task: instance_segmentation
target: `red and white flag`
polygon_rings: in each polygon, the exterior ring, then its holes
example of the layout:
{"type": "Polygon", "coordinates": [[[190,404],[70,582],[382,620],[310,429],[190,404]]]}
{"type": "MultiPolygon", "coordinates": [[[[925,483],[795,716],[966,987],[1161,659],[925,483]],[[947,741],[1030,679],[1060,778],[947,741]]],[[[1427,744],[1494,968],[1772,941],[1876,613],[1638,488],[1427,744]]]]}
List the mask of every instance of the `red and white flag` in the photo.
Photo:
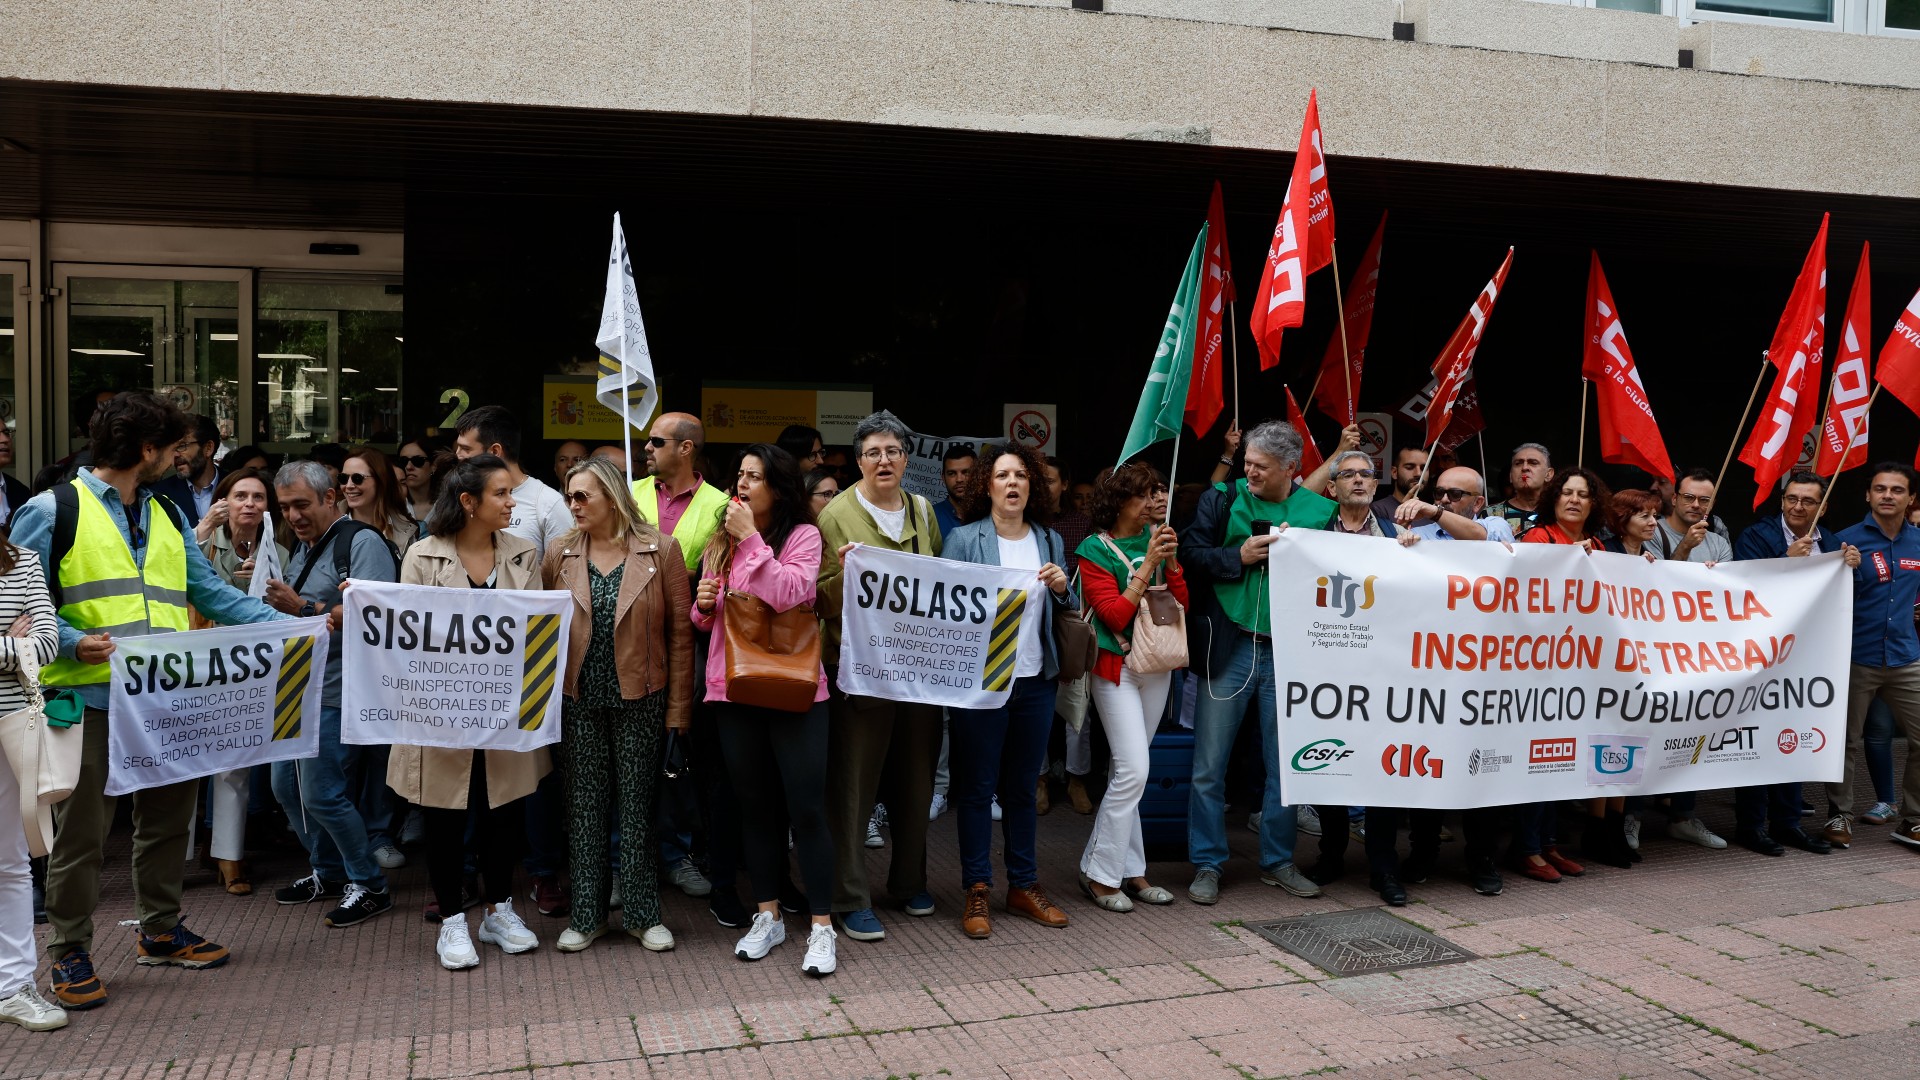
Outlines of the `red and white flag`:
{"type": "Polygon", "coordinates": [[[1469,375],[1487,323],[1510,268],[1513,252],[1511,248],[1493,277],[1475,299],[1467,314],[1432,365],[1432,373],[1438,381],[1438,387],[1427,415],[1426,443],[1435,444],[1446,429],[1469,375]]]}
{"type": "Polygon", "coordinates": [[[1635,465],[1660,478],[1673,479],[1675,473],[1655,419],[1641,376],[1627,343],[1618,310],[1595,250],[1591,254],[1587,304],[1587,327],[1581,375],[1596,386],[1602,460],[1613,463],[1635,465]]]}
{"type": "Polygon", "coordinates": [[[1303,414],[1289,388],[1286,389],[1288,423],[1299,433],[1302,441],[1302,454],[1300,463],[1295,475],[1304,477],[1319,468],[1325,460],[1315,445],[1303,414]]]}
{"type": "Polygon", "coordinates": [[[1337,332],[1330,341],[1319,372],[1313,406],[1344,425],[1354,423],[1365,355],[1374,310],[1386,213],[1381,220],[1345,295],[1344,330],[1345,353],[1351,372],[1350,394],[1347,375],[1341,371],[1343,336],[1337,332]]]}
{"type": "Polygon", "coordinates": [[[1920,414],[1920,291],[1916,293],[1897,320],[1892,333],[1879,354],[1877,381],[1912,411],[1920,414]]]}
{"type": "Polygon", "coordinates": [[[1769,356],[1777,374],[1757,424],[1738,458],[1754,469],[1756,490],[1753,508],[1758,509],[1799,457],[1804,438],[1817,418],[1823,353],[1826,298],[1825,244],[1827,225],[1825,216],[1774,336],[1769,356]]]}
{"type": "Polygon", "coordinates": [[[1311,92],[1288,187],[1276,225],[1249,323],[1259,350],[1262,371],[1278,365],[1283,330],[1304,323],[1306,277],[1331,262],[1334,233],[1334,217],[1327,180],[1316,92],[1311,92]]]}
{"type": "Polygon", "coordinates": [[[1222,372],[1226,363],[1225,334],[1231,332],[1226,319],[1226,304],[1235,298],[1224,216],[1224,206],[1221,186],[1217,180],[1213,186],[1208,213],[1208,241],[1202,269],[1200,299],[1200,323],[1196,334],[1190,383],[1184,411],[1186,426],[1197,436],[1204,436],[1212,429],[1224,407],[1222,372]]]}
{"type": "Polygon", "coordinates": [[[1823,421],[1814,472],[1827,477],[1868,463],[1868,408],[1872,395],[1869,327],[1870,285],[1869,245],[1863,242],[1862,254],[1839,337],[1841,347],[1834,362],[1829,405],[1823,421]]]}
{"type": "Polygon", "coordinates": [[[1477,378],[1470,370],[1454,402],[1451,420],[1436,445],[1438,450],[1445,451],[1456,450],[1476,434],[1484,430],[1486,425],[1477,394],[1477,378]]]}

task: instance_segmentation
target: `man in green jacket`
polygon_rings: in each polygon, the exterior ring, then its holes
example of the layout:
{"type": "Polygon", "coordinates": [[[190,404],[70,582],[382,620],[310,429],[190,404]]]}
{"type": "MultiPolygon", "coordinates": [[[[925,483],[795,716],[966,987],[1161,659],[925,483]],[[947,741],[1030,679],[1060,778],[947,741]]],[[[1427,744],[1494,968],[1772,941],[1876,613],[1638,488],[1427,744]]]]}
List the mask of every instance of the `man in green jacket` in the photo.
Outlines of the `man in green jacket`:
{"type": "MultiPolygon", "coordinates": [[[[866,821],[877,799],[888,805],[894,843],[887,890],[912,916],[931,916],[935,904],[926,886],[926,836],[942,728],[938,706],[845,695],[833,686],[829,702],[830,748],[827,782],[827,810],[838,865],[833,910],[847,936],[864,941],[882,940],[886,932],[874,912],[864,866],[866,821]]],[[[836,497],[818,517],[824,545],[843,561],[855,544],[935,556],[941,555],[941,536],[930,501],[900,488],[907,469],[908,429],[896,416],[884,409],[860,421],[852,445],[863,479],[836,497]]],[[[839,610],[843,582],[840,574],[823,574],[820,589],[824,611],[839,610]]],[[[837,619],[826,621],[826,652],[837,654],[840,628],[837,619]]]]}

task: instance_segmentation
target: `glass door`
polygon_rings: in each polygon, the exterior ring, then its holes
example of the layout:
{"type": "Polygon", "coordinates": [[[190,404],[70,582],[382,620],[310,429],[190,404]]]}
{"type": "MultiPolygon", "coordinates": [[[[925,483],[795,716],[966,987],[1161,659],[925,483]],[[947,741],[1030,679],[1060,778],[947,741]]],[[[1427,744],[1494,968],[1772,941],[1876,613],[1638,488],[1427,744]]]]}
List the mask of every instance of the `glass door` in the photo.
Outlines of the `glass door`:
{"type": "Polygon", "coordinates": [[[55,418],[63,427],[53,438],[57,457],[83,449],[94,408],[115,393],[145,388],[166,396],[187,411],[213,418],[229,447],[247,430],[252,396],[241,391],[251,367],[244,343],[252,338],[252,274],[246,270],[56,264],[53,277],[59,291],[55,325],[55,418]]]}
{"type": "Polygon", "coordinates": [[[273,453],[304,455],[315,443],[373,444],[391,449],[401,441],[401,360],[404,343],[404,292],[400,279],[365,275],[331,275],[314,272],[262,271],[259,279],[257,343],[254,383],[255,442],[273,453]]]}
{"type": "Polygon", "coordinates": [[[23,482],[31,481],[31,477],[21,475],[30,433],[21,430],[21,418],[30,412],[26,407],[26,363],[30,355],[26,337],[31,299],[24,291],[28,286],[28,263],[0,260],[0,424],[4,437],[0,439],[0,470],[12,474],[23,482]]]}

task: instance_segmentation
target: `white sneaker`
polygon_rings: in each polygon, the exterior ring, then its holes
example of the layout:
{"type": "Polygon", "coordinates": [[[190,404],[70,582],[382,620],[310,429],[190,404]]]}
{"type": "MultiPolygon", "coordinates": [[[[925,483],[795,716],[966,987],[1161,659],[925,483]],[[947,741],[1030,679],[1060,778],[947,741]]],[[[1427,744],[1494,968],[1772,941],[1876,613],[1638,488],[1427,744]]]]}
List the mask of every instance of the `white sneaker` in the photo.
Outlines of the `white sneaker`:
{"type": "Polygon", "coordinates": [[[630,929],[626,932],[638,939],[644,948],[650,951],[661,952],[672,950],[676,943],[672,933],[663,925],[656,925],[640,932],[630,929]]]}
{"type": "Polygon", "coordinates": [[[1710,849],[1723,849],[1727,847],[1727,842],[1709,830],[1699,818],[1690,818],[1681,821],[1670,822],[1667,827],[1667,835],[1672,838],[1710,849]]]}
{"type": "Polygon", "coordinates": [[[1003,812],[996,793],[992,798],[990,807],[991,819],[995,821],[1002,821],[1003,812]]]}
{"type": "Polygon", "coordinates": [[[506,900],[488,909],[481,922],[478,934],[479,941],[499,946],[504,953],[515,954],[532,950],[538,946],[538,938],[514,911],[511,900],[506,900]]]}
{"type": "Polygon", "coordinates": [[[388,844],[375,849],[373,855],[380,868],[389,870],[404,867],[407,862],[406,856],[395,846],[388,844]]]}
{"type": "Polygon", "coordinates": [[[786,938],[783,921],[773,913],[761,911],[754,914],[750,929],[735,945],[736,957],[748,961],[756,961],[765,957],[773,947],[783,943],[786,938]]]}
{"type": "Polygon", "coordinates": [[[1297,829],[1299,833],[1317,836],[1322,834],[1322,825],[1320,817],[1316,808],[1310,805],[1303,805],[1296,808],[1298,825],[1297,829]]]}
{"type": "Polygon", "coordinates": [[[808,945],[802,967],[803,973],[817,977],[823,977],[832,973],[837,969],[836,948],[836,935],[830,924],[812,924],[808,940],[808,945]]]}
{"type": "Polygon", "coordinates": [[[33,1031],[54,1030],[65,1026],[69,1023],[68,1011],[44,999],[34,984],[29,983],[16,993],[0,1003],[0,1022],[12,1023],[33,1031]]]}
{"type": "Polygon", "coordinates": [[[448,970],[458,970],[478,966],[480,960],[472,941],[468,924],[464,917],[456,916],[443,920],[436,944],[436,951],[440,964],[448,970]]]}
{"type": "MultiPolygon", "coordinates": [[[[1264,817],[1263,811],[1253,811],[1247,816],[1246,825],[1249,830],[1256,834],[1260,832],[1264,817]]],[[[1300,822],[1300,832],[1307,832],[1305,814],[1312,808],[1302,808],[1300,822]]],[[[1314,828],[1310,834],[1317,834],[1319,830],[1317,816],[1313,820],[1314,828]]]]}
{"type": "Polygon", "coordinates": [[[930,803],[929,816],[930,821],[938,818],[948,809],[949,801],[947,794],[942,792],[934,792],[930,803]]]}
{"type": "Polygon", "coordinates": [[[885,840],[881,833],[881,825],[879,813],[876,811],[867,824],[865,846],[869,848],[880,848],[885,846],[885,840]]]}
{"type": "Polygon", "coordinates": [[[607,926],[603,923],[591,932],[583,934],[569,927],[560,934],[556,942],[556,949],[565,952],[576,952],[583,951],[607,932],[607,926]]]}
{"type": "Polygon", "coordinates": [[[1637,815],[1628,814],[1624,817],[1623,831],[1626,845],[1630,850],[1638,851],[1640,846],[1641,822],[1637,815]]]}

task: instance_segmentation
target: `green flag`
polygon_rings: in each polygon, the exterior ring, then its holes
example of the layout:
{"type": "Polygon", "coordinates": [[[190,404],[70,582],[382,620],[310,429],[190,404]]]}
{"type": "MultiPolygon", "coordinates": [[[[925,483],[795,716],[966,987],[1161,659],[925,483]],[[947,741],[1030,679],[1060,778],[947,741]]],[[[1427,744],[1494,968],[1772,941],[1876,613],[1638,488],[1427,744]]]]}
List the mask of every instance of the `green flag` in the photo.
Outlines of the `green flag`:
{"type": "Polygon", "coordinates": [[[1119,458],[1121,464],[1156,442],[1176,437],[1181,427],[1189,388],[1196,333],[1201,272],[1207,243],[1207,225],[1203,222],[1174,298],[1137,409],[1119,458]]]}

